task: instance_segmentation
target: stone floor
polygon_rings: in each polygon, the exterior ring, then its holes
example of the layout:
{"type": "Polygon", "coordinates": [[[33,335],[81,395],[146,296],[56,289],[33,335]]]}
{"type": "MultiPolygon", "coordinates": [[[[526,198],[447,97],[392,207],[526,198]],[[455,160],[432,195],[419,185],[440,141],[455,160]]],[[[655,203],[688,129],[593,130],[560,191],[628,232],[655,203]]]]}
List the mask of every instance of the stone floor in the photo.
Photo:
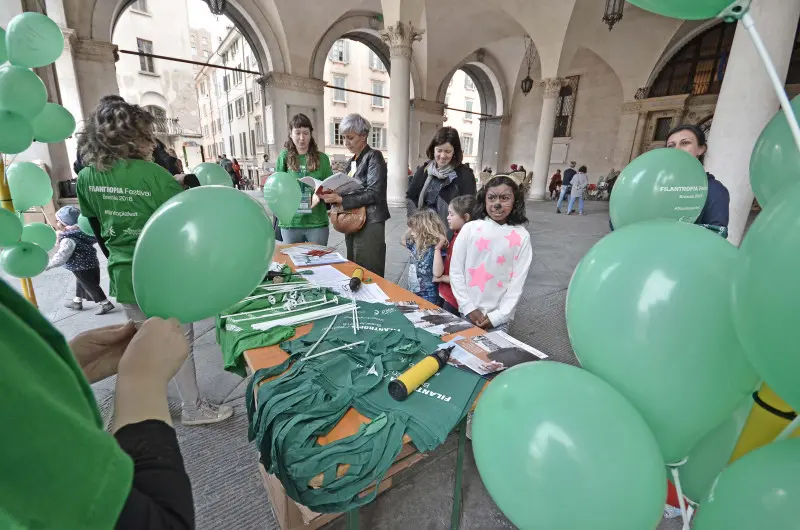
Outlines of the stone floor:
{"type": "MultiPolygon", "coordinates": [[[[196,323],[195,356],[200,386],[205,396],[215,402],[227,402],[235,407],[235,418],[221,424],[189,428],[176,426],[188,472],[193,483],[198,530],[232,529],[273,529],[277,526],[257,469],[257,454],[247,440],[247,422],[244,407],[245,380],[223,371],[220,351],[214,340],[213,321],[196,323]]],[[[567,336],[564,314],[566,290],[574,268],[589,248],[608,232],[608,203],[588,202],[584,217],[556,215],[553,202],[528,204],[534,259],[511,333],[518,338],[540,349],[557,361],[577,364],[567,336]]],[[[412,470],[404,481],[361,510],[362,529],[414,528],[436,530],[449,527],[453,488],[455,460],[454,443],[448,443],[412,470]]],[[[82,312],[74,312],[62,306],[73,295],[74,281],[69,271],[59,268],[40,275],[33,281],[41,310],[68,339],[87,329],[122,321],[125,317],[119,309],[107,315],[95,317],[93,303],[82,312]]],[[[468,448],[465,470],[462,526],[465,530],[515,528],[496,507],[483,486],[468,448]]],[[[393,218],[387,225],[387,278],[403,285],[408,253],[398,242],[405,229],[404,211],[392,211],[393,218]]],[[[94,385],[98,402],[105,411],[109,408],[114,382],[112,378],[94,385]]],[[[179,408],[175,388],[170,388],[171,408],[176,413],[179,408]]],[[[681,528],[676,520],[662,522],[659,530],[681,528]]],[[[334,233],[330,242],[344,250],[343,237],[334,233]]],[[[18,288],[19,282],[0,273],[1,277],[18,288]]],[[[103,286],[107,289],[108,281],[103,260],[103,286]]],[[[336,521],[329,528],[344,528],[343,521],[336,521]]]]}

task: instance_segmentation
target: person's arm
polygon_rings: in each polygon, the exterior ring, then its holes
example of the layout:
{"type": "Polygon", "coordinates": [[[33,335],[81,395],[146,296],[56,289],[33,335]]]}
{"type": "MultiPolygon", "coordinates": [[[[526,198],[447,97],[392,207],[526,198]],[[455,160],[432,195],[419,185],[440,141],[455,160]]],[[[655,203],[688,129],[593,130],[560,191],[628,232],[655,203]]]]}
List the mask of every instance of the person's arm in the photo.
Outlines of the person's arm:
{"type": "MultiPolygon", "coordinates": [[[[530,237],[525,237],[521,247],[518,260],[514,260],[513,276],[507,284],[507,289],[497,308],[487,314],[492,326],[496,327],[505,323],[509,320],[515,309],[520,299],[532,260],[532,251],[530,237]]],[[[525,227],[519,227],[519,231],[525,231],[525,227]]]]}
{"type": "Polygon", "coordinates": [[[468,195],[475,196],[477,193],[477,188],[475,176],[473,170],[465,166],[462,166],[465,174],[461,179],[461,181],[459,184],[459,195],[468,195]]]}
{"type": "Polygon", "coordinates": [[[106,246],[105,241],[102,236],[102,227],[99,220],[95,217],[87,217],[87,221],[88,220],[93,232],[93,234],[97,242],[98,246],[106,258],[110,257],[109,256],[109,252],[106,246]]]}
{"type": "Polygon", "coordinates": [[[433,262],[433,274],[435,281],[440,282],[444,272],[444,259],[443,255],[445,247],[447,246],[447,242],[446,238],[442,237],[435,247],[433,262]]]}
{"type": "Polygon", "coordinates": [[[468,223],[462,230],[451,250],[452,254],[449,273],[451,287],[461,313],[468,314],[477,309],[477,307],[470,299],[467,285],[466,274],[466,263],[468,248],[471,244],[471,225],[474,223],[468,223]]]}
{"type": "Polygon", "coordinates": [[[72,255],[76,246],[75,242],[69,238],[62,238],[57,251],[50,259],[46,268],[47,270],[64,265],[72,255]]]}
{"type": "Polygon", "coordinates": [[[373,150],[368,153],[367,160],[364,162],[368,164],[366,179],[366,185],[353,193],[342,197],[342,208],[347,210],[379,203],[386,195],[387,175],[386,165],[380,152],[373,150]]]}
{"type": "Polygon", "coordinates": [[[406,195],[407,211],[407,217],[409,217],[417,211],[420,193],[427,177],[427,173],[425,170],[428,164],[421,164],[416,170],[412,178],[406,195]]]}

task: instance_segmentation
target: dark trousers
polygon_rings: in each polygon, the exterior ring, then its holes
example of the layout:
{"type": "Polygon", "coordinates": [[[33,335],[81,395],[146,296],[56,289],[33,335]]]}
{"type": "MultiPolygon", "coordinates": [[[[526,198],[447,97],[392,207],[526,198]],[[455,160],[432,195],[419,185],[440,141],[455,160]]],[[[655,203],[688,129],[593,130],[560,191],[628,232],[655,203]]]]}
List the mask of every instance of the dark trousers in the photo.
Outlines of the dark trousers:
{"type": "Polygon", "coordinates": [[[72,271],[76,278],[76,297],[77,297],[97,302],[108,300],[100,285],[100,268],[91,269],[76,271],[72,271]]]}
{"type": "Polygon", "coordinates": [[[367,222],[361,230],[355,233],[346,235],[345,238],[347,253],[347,259],[376,274],[383,277],[385,272],[386,247],[385,236],[385,222],[373,223],[367,222]]]}

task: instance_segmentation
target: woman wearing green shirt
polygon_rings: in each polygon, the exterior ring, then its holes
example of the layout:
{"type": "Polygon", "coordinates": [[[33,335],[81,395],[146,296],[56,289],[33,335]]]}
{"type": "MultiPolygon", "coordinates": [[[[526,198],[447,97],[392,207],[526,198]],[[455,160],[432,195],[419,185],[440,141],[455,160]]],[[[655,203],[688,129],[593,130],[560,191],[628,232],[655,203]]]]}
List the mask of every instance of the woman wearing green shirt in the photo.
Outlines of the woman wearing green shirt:
{"type": "MultiPolygon", "coordinates": [[[[276,162],[276,171],[289,173],[299,179],[307,175],[318,180],[324,180],[332,175],[329,157],[319,150],[313,136],[313,126],[309,118],[303,114],[296,114],[289,122],[290,136],[276,162]]],[[[329,233],[327,209],[325,203],[319,200],[313,188],[298,182],[303,191],[300,208],[288,224],[280,223],[281,234],[284,244],[309,242],[327,246],[329,233]]]]}

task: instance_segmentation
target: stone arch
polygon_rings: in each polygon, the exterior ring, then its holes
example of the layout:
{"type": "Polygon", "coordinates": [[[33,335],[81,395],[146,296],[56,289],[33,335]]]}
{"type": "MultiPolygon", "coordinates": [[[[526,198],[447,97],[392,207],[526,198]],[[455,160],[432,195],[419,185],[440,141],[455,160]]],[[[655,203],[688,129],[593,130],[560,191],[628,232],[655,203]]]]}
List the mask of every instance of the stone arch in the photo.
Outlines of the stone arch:
{"type": "Polygon", "coordinates": [[[143,107],[149,106],[153,106],[162,108],[165,112],[169,113],[170,108],[167,99],[161,94],[157,92],[151,91],[147,91],[142,94],[138,104],[143,107]]]}
{"type": "MultiPolygon", "coordinates": [[[[336,40],[344,38],[356,41],[365,45],[378,56],[391,76],[390,50],[387,44],[381,39],[380,32],[385,27],[380,13],[367,11],[354,11],[345,14],[330,26],[317,43],[311,56],[310,67],[308,74],[310,78],[322,79],[324,75],[324,70],[329,51],[336,40]]],[[[417,65],[412,58],[411,68],[412,92],[417,98],[421,94],[420,73],[417,65]]]]}
{"type": "Polygon", "coordinates": [[[646,87],[652,86],[663,69],[669,64],[670,60],[695,38],[715,26],[724,22],[718,19],[711,19],[700,22],[692,21],[686,21],[680,30],[675,35],[683,33],[683,35],[674,39],[667,47],[664,52],[656,63],[647,81],[646,87]]]}
{"type": "MultiPolygon", "coordinates": [[[[226,14],[240,30],[256,56],[261,71],[287,72],[290,67],[288,60],[289,54],[278,35],[265,13],[254,0],[230,0],[226,14]],[[268,28],[268,31],[261,31],[261,28],[268,28]]],[[[111,42],[114,29],[121,15],[135,0],[76,0],[77,4],[85,3],[90,5],[81,6],[80,13],[89,13],[89,16],[83,19],[82,23],[76,24],[79,35],[95,40],[111,42]]]]}
{"type": "Polygon", "coordinates": [[[463,70],[473,81],[477,89],[481,106],[481,112],[495,116],[502,116],[507,112],[508,90],[503,76],[498,74],[501,70],[495,58],[484,50],[478,50],[468,56],[445,76],[437,91],[436,101],[440,102],[444,101],[451,78],[459,69],[463,70]]]}

